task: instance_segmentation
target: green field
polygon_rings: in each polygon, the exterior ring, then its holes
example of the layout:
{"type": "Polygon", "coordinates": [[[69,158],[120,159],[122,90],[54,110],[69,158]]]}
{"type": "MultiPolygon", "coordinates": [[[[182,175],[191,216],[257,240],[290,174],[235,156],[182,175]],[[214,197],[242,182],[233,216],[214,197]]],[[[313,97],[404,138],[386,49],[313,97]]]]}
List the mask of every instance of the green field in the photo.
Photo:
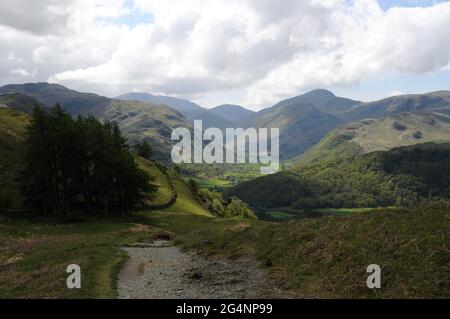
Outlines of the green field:
{"type": "Polygon", "coordinates": [[[198,183],[200,189],[205,189],[224,188],[232,186],[231,182],[230,182],[226,180],[216,179],[196,178],[184,178],[186,182],[187,180],[192,179],[198,183]]]}
{"type": "Polygon", "coordinates": [[[334,209],[330,208],[327,208],[323,209],[316,209],[312,211],[317,212],[325,215],[346,216],[363,213],[374,212],[372,211],[380,210],[380,208],[342,208],[334,209]]]}
{"type": "Polygon", "coordinates": [[[279,208],[281,209],[265,210],[257,210],[256,213],[259,219],[263,220],[276,221],[285,221],[293,219],[299,219],[297,218],[308,217],[303,212],[294,210],[295,209],[283,208],[284,209],[279,208]]]}
{"type": "Polygon", "coordinates": [[[180,167],[182,168],[183,176],[187,179],[191,178],[197,181],[201,188],[210,189],[210,188],[219,187],[219,188],[232,186],[244,181],[259,177],[261,176],[260,168],[260,164],[205,164],[184,164],[180,167]]]}
{"type": "Polygon", "coordinates": [[[288,212],[278,211],[270,211],[266,213],[268,214],[272,217],[276,219],[289,219],[297,217],[293,214],[287,213],[288,212]]]}

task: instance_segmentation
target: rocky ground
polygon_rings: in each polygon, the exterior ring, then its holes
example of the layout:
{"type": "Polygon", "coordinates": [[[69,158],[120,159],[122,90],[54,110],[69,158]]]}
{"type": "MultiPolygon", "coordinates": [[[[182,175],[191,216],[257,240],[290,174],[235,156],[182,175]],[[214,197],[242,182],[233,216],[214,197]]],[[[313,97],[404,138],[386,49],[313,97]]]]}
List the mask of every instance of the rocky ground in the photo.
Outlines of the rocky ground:
{"type": "Polygon", "coordinates": [[[156,299],[208,299],[231,298],[275,298],[286,297],[268,278],[265,272],[256,261],[245,258],[230,260],[201,256],[192,252],[188,253],[183,252],[169,241],[157,240],[153,244],[134,247],[128,247],[124,248],[130,257],[120,272],[118,284],[119,298],[156,299]]]}

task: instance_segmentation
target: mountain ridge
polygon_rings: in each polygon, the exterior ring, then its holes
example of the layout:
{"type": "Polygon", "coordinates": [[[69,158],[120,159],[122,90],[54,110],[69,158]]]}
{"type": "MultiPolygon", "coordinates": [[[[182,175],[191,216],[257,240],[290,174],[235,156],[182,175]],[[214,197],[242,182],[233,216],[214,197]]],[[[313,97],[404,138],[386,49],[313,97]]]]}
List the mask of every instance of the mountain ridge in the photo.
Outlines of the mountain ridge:
{"type": "Polygon", "coordinates": [[[139,93],[129,93],[118,96],[117,99],[122,100],[129,101],[148,102],[164,104],[176,110],[185,117],[192,122],[195,120],[203,120],[203,128],[215,127],[223,129],[229,127],[233,127],[231,123],[221,116],[190,101],[173,97],[158,95],[158,96],[143,92],[139,93]]]}
{"type": "Polygon", "coordinates": [[[131,93],[127,93],[117,96],[116,99],[121,100],[132,100],[140,102],[148,102],[158,104],[163,104],[173,108],[180,112],[184,110],[199,110],[204,108],[199,105],[187,100],[174,97],[159,95],[154,95],[149,93],[141,92],[135,92],[131,93]]]}
{"type": "Polygon", "coordinates": [[[343,119],[347,121],[358,120],[368,118],[377,118],[393,114],[399,113],[417,111],[445,107],[450,107],[450,91],[443,90],[421,94],[407,94],[388,97],[380,100],[369,102],[365,102],[355,106],[343,114],[341,114],[343,119]]]}
{"type": "MultiPolygon", "coordinates": [[[[290,160],[298,157],[316,145],[331,131],[344,125],[362,120],[379,119],[400,114],[450,108],[450,91],[439,91],[422,94],[410,94],[391,97],[371,102],[362,102],[337,96],[330,91],[322,89],[314,90],[298,96],[283,100],[270,107],[258,112],[250,111],[239,105],[226,104],[208,110],[189,101],[172,97],[157,96],[146,93],[132,93],[118,97],[122,99],[112,99],[91,93],[78,92],[58,84],[40,83],[13,84],[0,87],[0,94],[20,94],[34,98],[49,108],[58,102],[73,116],[92,114],[99,118],[119,122],[132,141],[136,142],[140,139],[146,139],[156,144],[156,149],[164,151],[166,160],[170,149],[170,130],[177,127],[192,127],[193,120],[203,120],[203,130],[213,126],[224,130],[225,128],[236,127],[279,128],[281,136],[280,145],[281,158],[290,160]],[[139,110],[139,120],[131,119],[130,115],[136,116],[133,107],[139,110]],[[147,100],[147,102],[135,101],[136,99],[147,100]],[[160,102],[150,104],[149,100],[160,102]],[[164,101],[172,105],[163,104],[164,101]]],[[[445,120],[445,112],[438,115],[445,120]]],[[[26,111],[30,112],[30,106],[26,111]]],[[[395,139],[395,135],[389,138],[395,139]]]]}
{"type": "Polygon", "coordinates": [[[283,159],[288,159],[300,155],[321,140],[328,132],[342,124],[338,118],[328,113],[323,112],[310,102],[296,98],[285,100],[268,109],[258,112],[256,116],[251,120],[249,126],[272,128],[280,128],[280,153],[283,159]]]}
{"type": "Polygon", "coordinates": [[[21,94],[35,99],[47,107],[52,107],[58,102],[70,115],[75,116],[80,115],[84,116],[93,115],[98,118],[107,121],[116,122],[123,131],[131,144],[145,140],[152,142],[152,147],[156,150],[155,159],[166,161],[170,158],[170,152],[172,144],[171,135],[173,129],[179,127],[191,128],[191,123],[187,120],[177,111],[165,105],[139,102],[131,102],[112,99],[95,94],[79,92],[65,87],[61,85],[41,82],[39,83],[32,83],[9,85],[0,87],[0,94],[21,94]]]}

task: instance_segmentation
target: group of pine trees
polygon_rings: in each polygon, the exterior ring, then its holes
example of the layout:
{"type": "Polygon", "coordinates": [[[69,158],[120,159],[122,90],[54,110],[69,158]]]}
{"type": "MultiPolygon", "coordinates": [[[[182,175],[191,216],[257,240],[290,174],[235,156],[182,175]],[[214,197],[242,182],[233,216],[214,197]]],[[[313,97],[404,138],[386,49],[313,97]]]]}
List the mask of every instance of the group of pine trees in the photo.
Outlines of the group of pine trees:
{"type": "Polygon", "coordinates": [[[79,117],[75,120],[58,105],[50,110],[38,108],[34,110],[32,120],[28,130],[25,155],[25,168],[22,175],[23,190],[29,204],[49,214],[64,215],[73,210],[80,210],[88,212],[102,212],[110,214],[127,214],[134,207],[149,193],[156,190],[151,183],[151,177],[138,167],[117,125],[110,123],[102,123],[94,117],[79,117]]]}

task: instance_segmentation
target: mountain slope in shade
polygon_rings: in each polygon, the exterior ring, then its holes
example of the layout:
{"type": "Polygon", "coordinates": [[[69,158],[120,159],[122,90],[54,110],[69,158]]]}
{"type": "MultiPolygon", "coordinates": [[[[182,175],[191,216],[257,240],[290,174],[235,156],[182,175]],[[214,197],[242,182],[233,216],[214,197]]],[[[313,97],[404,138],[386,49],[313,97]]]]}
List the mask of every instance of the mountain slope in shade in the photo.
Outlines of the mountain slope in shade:
{"type": "Polygon", "coordinates": [[[129,139],[130,145],[145,139],[149,141],[155,150],[155,159],[168,160],[170,157],[172,129],[178,127],[191,127],[191,123],[175,110],[165,105],[148,103],[123,101],[111,99],[94,94],[77,92],[56,84],[40,83],[33,84],[13,85],[8,85],[0,88],[0,93],[18,93],[30,96],[38,101],[48,107],[53,107],[57,102],[73,116],[80,115],[87,115],[91,114],[100,119],[118,123],[125,136],[129,139]]]}
{"type": "Polygon", "coordinates": [[[226,105],[221,105],[214,108],[210,109],[210,111],[219,116],[220,116],[236,126],[243,126],[250,121],[256,114],[256,112],[247,109],[239,105],[225,104],[226,105]]]}
{"type": "Polygon", "coordinates": [[[191,128],[191,123],[184,118],[180,113],[164,105],[160,105],[140,102],[112,100],[111,104],[106,109],[102,119],[117,123],[131,145],[144,140],[148,141],[154,150],[154,159],[159,160],[166,161],[170,159],[170,153],[173,143],[171,140],[172,131],[176,128],[181,127],[191,128]]]}
{"type": "Polygon", "coordinates": [[[21,94],[15,93],[13,94],[4,94],[0,95],[0,108],[3,107],[9,108],[18,111],[23,112],[30,115],[32,114],[33,110],[36,106],[44,107],[42,103],[35,99],[31,97],[21,94]]]}
{"type": "Polygon", "coordinates": [[[67,88],[58,84],[40,83],[29,83],[25,84],[0,86],[0,94],[11,93],[17,93],[29,96],[36,99],[47,107],[53,107],[58,102],[72,115],[85,115],[92,114],[96,116],[101,116],[105,110],[107,106],[111,103],[111,99],[90,93],[83,93],[73,90],[67,88]]]}
{"type": "Polygon", "coordinates": [[[135,92],[137,93],[129,93],[119,96],[115,99],[131,101],[147,102],[157,104],[163,104],[168,106],[180,112],[191,110],[199,110],[204,109],[198,105],[187,100],[166,96],[157,96],[147,93],[141,93],[135,92]]]}
{"type": "Polygon", "coordinates": [[[194,120],[202,120],[203,126],[203,130],[210,128],[218,128],[224,130],[227,128],[232,128],[236,126],[235,124],[216,114],[207,109],[203,109],[199,110],[195,110],[180,112],[182,114],[193,123],[194,120]]]}
{"type": "Polygon", "coordinates": [[[165,96],[157,96],[147,93],[127,93],[116,98],[120,100],[133,101],[148,102],[166,105],[176,110],[181,114],[192,122],[195,120],[202,120],[204,129],[211,127],[216,127],[222,129],[229,127],[233,127],[231,123],[224,118],[198,105],[187,100],[165,96]]]}
{"type": "Polygon", "coordinates": [[[250,126],[268,128],[280,128],[280,155],[283,159],[287,159],[298,156],[320,141],[327,133],[341,124],[340,120],[329,114],[322,112],[310,102],[306,102],[301,99],[295,98],[283,101],[269,109],[258,112],[252,121],[250,126]]]}
{"type": "Polygon", "coordinates": [[[446,107],[450,107],[450,91],[440,91],[423,94],[403,95],[391,97],[374,102],[362,103],[354,107],[350,110],[341,115],[347,121],[370,118],[378,118],[393,114],[405,112],[411,112],[430,109],[446,107]]]}
{"type": "Polygon", "coordinates": [[[319,90],[314,90],[295,98],[298,101],[306,101],[311,103],[317,108],[323,112],[335,115],[345,112],[349,110],[356,105],[360,104],[362,102],[344,98],[338,97],[333,93],[329,91],[321,89],[317,89],[319,90]]]}

